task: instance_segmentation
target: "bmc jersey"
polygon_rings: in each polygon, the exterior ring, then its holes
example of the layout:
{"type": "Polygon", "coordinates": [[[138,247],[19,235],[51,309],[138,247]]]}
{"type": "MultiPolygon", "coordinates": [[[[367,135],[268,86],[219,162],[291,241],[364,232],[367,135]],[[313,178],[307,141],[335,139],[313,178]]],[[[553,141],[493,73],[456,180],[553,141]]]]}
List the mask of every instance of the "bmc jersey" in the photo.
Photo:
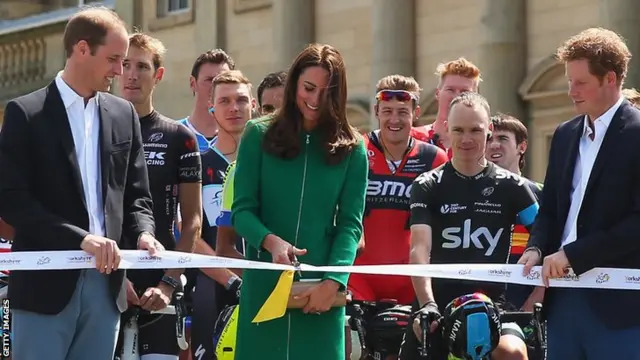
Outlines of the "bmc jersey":
{"type": "MultiPolygon", "coordinates": [[[[515,222],[530,228],[537,215],[538,204],[525,179],[490,162],[479,174],[471,177],[463,175],[454,169],[450,161],[446,164],[420,176],[414,181],[411,197],[411,225],[421,224],[430,225],[432,230],[431,264],[493,263],[504,264],[509,262],[512,230],[515,222]]],[[[433,278],[431,283],[436,301],[442,308],[453,299],[459,296],[475,292],[482,292],[495,301],[504,301],[505,285],[497,283],[433,278]]],[[[498,279],[509,275],[502,272],[492,274],[498,279]]]]}
{"type": "MultiPolygon", "coordinates": [[[[200,155],[197,148],[195,136],[185,127],[178,124],[173,120],[154,111],[148,115],[140,118],[141,130],[145,158],[148,171],[150,189],[153,202],[153,213],[155,221],[156,237],[167,250],[174,250],[176,243],[173,233],[173,227],[178,203],[179,187],[180,183],[201,183],[201,168],[200,155]]],[[[154,269],[130,271],[129,276],[137,287],[156,285],[162,276],[163,270],[154,269]]]]}
{"type": "Polygon", "coordinates": [[[418,127],[412,127],[410,133],[411,136],[421,141],[437,146],[445,151],[450,159],[452,158],[452,150],[445,147],[439,136],[433,129],[432,125],[426,125],[418,127]]]}
{"type": "Polygon", "coordinates": [[[365,139],[368,155],[369,164],[368,183],[365,211],[363,223],[365,243],[365,250],[356,260],[356,264],[391,264],[408,263],[410,246],[410,233],[408,222],[410,213],[409,208],[410,193],[413,180],[420,174],[437,167],[447,161],[446,153],[436,147],[417,140],[411,139],[402,159],[396,163],[387,160],[382,146],[379,139],[379,131],[373,131],[365,139]]]}

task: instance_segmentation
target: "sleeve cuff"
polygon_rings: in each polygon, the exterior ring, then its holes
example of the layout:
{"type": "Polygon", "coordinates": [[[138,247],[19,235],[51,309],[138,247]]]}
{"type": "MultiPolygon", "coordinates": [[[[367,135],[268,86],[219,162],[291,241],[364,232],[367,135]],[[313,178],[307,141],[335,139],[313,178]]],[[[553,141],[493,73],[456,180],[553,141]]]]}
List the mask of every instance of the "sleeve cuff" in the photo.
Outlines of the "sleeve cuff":
{"type": "Polygon", "coordinates": [[[349,277],[350,273],[328,273],[324,275],[323,280],[330,280],[334,281],[340,285],[339,287],[339,291],[343,291],[346,290],[349,277]]]}
{"type": "Polygon", "coordinates": [[[229,227],[232,226],[231,219],[231,211],[221,211],[221,212],[217,219],[216,220],[216,225],[219,226],[225,226],[229,227]]]}

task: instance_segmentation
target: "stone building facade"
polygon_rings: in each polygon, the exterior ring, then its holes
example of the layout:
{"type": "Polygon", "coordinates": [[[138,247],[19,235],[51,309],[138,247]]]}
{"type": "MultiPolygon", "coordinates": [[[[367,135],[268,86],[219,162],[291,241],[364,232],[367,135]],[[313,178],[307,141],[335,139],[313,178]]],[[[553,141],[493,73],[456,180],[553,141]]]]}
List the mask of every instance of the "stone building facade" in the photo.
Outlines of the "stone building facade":
{"type": "MultiPolygon", "coordinates": [[[[166,74],[154,97],[160,111],[177,119],[189,113],[193,101],[188,79],[193,61],[199,53],[215,47],[224,48],[256,86],[266,73],[286,68],[304,45],[310,42],[328,43],[337,47],[344,55],[348,71],[349,99],[349,119],[363,131],[377,126],[370,113],[370,102],[376,80],[388,74],[397,73],[414,76],[422,86],[423,123],[432,121],[435,115],[434,90],[437,80],[433,73],[438,63],[464,56],[481,67],[483,79],[480,90],[489,100],[494,110],[510,113],[521,118],[528,124],[530,138],[528,175],[537,180],[544,178],[550,136],[559,123],[575,115],[568,97],[563,68],[551,56],[564,39],[588,27],[599,26],[611,28],[624,36],[633,54],[640,51],[640,0],[464,0],[456,1],[412,0],[104,0],[104,4],[113,7],[130,25],[162,40],[167,48],[166,74]]],[[[78,0],[5,0],[0,5],[0,35],[0,102],[47,84],[65,62],[60,41],[65,19],[77,9],[78,0]]],[[[640,77],[633,61],[627,86],[637,86],[640,77]]]]}

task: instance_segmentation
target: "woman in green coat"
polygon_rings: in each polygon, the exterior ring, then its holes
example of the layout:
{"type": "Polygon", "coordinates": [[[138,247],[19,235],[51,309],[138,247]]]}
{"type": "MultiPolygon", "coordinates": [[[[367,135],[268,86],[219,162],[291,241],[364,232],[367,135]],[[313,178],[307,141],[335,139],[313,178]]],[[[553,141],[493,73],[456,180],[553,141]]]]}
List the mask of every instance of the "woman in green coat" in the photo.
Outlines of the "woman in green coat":
{"type": "MultiPolygon", "coordinates": [[[[246,257],[251,260],[289,264],[296,258],[302,263],[314,265],[353,265],[361,233],[367,183],[368,161],[361,137],[346,119],[347,88],[344,62],[339,52],[329,45],[312,44],[301,52],[290,69],[284,91],[283,108],[272,117],[248,122],[239,150],[234,186],[235,190],[232,212],[232,225],[247,243],[246,257]]],[[[260,323],[251,322],[274,288],[280,275],[278,271],[244,270],[235,356],[235,360],[343,360],[345,356],[345,307],[331,307],[338,293],[346,288],[348,273],[302,273],[302,279],[317,279],[322,281],[308,293],[308,303],[304,309],[288,309],[283,317],[260,323]]]]}

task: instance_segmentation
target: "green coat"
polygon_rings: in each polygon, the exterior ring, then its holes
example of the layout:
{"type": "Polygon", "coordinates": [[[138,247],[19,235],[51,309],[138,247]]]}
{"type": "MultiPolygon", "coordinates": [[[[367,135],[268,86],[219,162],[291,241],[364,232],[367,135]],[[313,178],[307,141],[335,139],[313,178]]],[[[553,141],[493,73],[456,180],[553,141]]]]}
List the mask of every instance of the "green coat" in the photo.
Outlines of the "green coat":
{"type": "MultiPolygon", "coordinates": [[[[361,233],[367,183],[368,161],[363,143],[355,147],[353,152],[341,163],[333,166],[325,164],[319,132],[301,133],[302,152],[295,159],[283,160],[262,151],[262,139],[268,124],[264,118],[248,122],[239,150],[234,186],[235,190],[232,212],[232,225],[247,242],[247,259],[272,262],[270,253],[260,247],[265,236],[272,233],[297,246],[308,250],[306,255],[299,257],[300,262],[313,265],[352,265],[361,233]]],[[[304,313],[300,310],[288,310],[284,317],[257,324],[250,323],[273,289],[281,273],[276,271],[244,270],[235,360],[343,360],[345,344],[344,330],[345,322],[345,308],[335,308],[321,315],[304,313]]],[[[301,276],[306,279],[332,279],[341,284],[341,290],[346,287],[349,275],[345,273],[305,273],[301,276]]]]}

